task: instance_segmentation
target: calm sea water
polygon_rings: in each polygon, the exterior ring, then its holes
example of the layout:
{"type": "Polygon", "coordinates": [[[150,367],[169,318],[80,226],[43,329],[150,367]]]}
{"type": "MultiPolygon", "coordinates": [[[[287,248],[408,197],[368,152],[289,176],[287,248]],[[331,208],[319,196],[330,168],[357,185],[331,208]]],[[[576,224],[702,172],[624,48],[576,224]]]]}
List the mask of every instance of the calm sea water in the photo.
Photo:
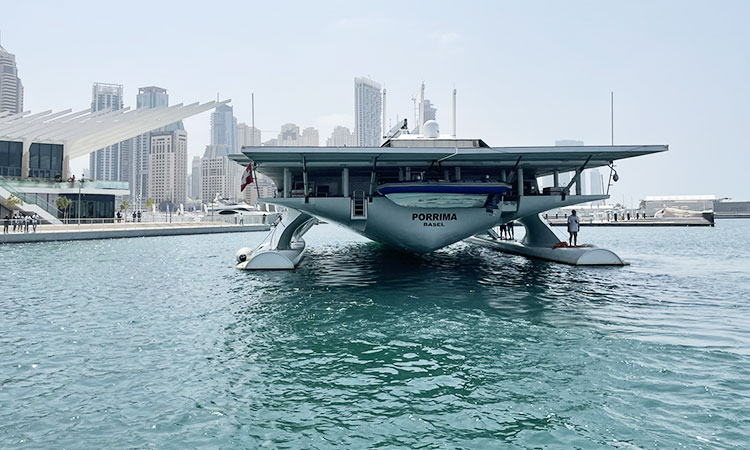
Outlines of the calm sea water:
{"type": "Polygon", "coordinates": [[[258,243],[265,233],[130,239],[0,246],[0,448],[182,448],[191,447],[352,448],[375,447],[448,448],[739,448],[750,446],[750,221],[721,221],[716,228],[582,229],[582,240],[611,248],[633,264],[625,268],[577,268],[507,255],[461,243],[426,256],[396,253],[332,225],[317,226],[308,234],[309,254],[296,272],[243,272],[233,269],[235,250],[258,243]]]}

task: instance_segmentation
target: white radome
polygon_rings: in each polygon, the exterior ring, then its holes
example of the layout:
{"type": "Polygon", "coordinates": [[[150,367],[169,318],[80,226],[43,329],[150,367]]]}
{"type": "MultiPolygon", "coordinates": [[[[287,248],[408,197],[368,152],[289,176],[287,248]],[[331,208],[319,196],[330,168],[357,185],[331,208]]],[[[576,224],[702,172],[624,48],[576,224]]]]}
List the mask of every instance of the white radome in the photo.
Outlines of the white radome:
{"type": "Polygon", "coordinates": [[[429,120],[424,123],[423,130],[423,136],[426,138],[439,138],[439,124],[434,120],[429,120]]]}

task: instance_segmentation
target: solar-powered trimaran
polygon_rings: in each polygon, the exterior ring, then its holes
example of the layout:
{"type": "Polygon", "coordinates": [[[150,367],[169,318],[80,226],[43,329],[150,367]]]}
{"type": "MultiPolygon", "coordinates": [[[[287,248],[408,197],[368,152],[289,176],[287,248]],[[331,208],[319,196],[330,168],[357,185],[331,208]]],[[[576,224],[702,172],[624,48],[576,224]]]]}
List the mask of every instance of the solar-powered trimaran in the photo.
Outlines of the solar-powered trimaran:
{"type": "Polygon", "coordinates": [[[666,151],[667,145],[570,146],[560,147],[490,147],[480,139],[463,139],[439,134],[437,122],[431,121],[424,124],[422,134],[395,133],[379,147],[243,147],[242,153],[231,157],[243,166],[252,162],[255,172],[270,177],[278,187],[277,196],[260,200],[289,210],[263,243],[255,249],[241,249],[237,256],[239,269],[294,269],[302,258],[305,247],[302,235],[321,219],[339,224],[375,241],[409,252],[430,252],[468,238],[473,242],[509,252],[577,265],[620,265],[624,262],[611,251],[595,247],[559,248],[560,239],[539,214],[555,208],[606,199],[609,195],[582,195],[579,180],[583,169],[610,166],[617,160],[666,151]],[[519,221],[527,229],[522,242],[501,241],[480,234],[491,228],[512,221],[519,221]],[[554,177],[554,186],[540,190],[536,178],[549,175],[554,177]],[[559,185],[558,173],[575,172],[574,178],[566,185],[559,185]]]}

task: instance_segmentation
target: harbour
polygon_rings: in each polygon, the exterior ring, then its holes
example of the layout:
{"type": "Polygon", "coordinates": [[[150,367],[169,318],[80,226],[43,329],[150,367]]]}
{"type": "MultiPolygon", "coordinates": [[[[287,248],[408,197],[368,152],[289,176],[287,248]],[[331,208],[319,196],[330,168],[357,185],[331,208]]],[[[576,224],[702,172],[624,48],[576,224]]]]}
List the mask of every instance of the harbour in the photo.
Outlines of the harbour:
{"type": "Polygon", "coordinates": [[[721,2],[431,2],[216,2],[200,5],[134,0],[125,4],[10,2],[0,8],[0,407],[0,449],[536,449],[745,449],[750,443],[750,189],[746,179],[750,26],[750,2],[721,2]]]}

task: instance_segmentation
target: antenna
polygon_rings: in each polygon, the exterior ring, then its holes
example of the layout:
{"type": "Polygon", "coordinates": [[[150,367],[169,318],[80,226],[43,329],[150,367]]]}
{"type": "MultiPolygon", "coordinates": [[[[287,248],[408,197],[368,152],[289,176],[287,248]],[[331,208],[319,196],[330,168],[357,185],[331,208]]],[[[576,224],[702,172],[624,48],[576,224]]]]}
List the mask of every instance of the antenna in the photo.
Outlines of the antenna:
{"type": "Polygon", "coordinates": [[[613,98],[613,91],[611,91],[611,145],[614,146],[614,117],[613,98]]]}
{"type": "Polygon", "coordinates": [[[386,113],[386,90],[384,87],[382,95],[382,134],[384,138],[387,134],[386,121],[387,114],[386,113]]]}
{"type": "Polygon", "coordinates": [[[454,87],[453,91],[452,100],[452,135],[455,139],[456,137],[456,90],[454,87]]]}
{"type": "Polygon", "coordinates": [[[422,81],[420,92],[419,116],[418,130],[419,134],[423,134],[424,116],[424,97],[425,85],[422,81]]]}

